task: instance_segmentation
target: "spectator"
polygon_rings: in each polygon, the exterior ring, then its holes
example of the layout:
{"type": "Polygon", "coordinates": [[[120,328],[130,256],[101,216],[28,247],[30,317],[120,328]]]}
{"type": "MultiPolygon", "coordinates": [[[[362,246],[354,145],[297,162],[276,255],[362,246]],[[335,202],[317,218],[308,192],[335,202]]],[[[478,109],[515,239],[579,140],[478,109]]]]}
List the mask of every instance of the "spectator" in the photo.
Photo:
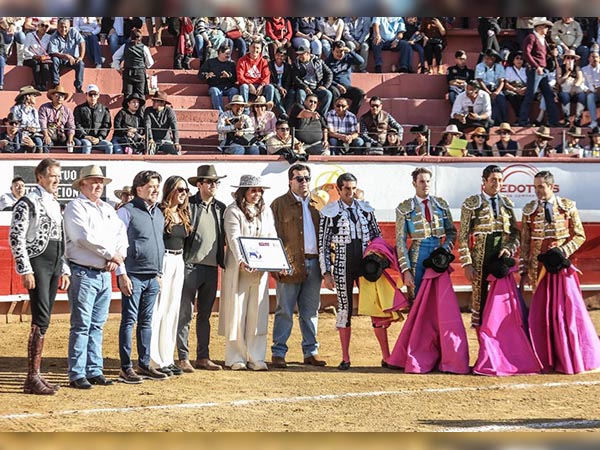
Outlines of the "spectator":
{"type": "Polygon", "coordinates": [[[97,148],[101,150],[106,154],[111,154],[113,150],[112,143],[107,138],[112,126],[110,113],[106,107],[98,101],[100,96],[99,89],[96,85],[90,84],[86,90],[87,99],[86,102],[77,106],[74,111],[76,145],[81,148],[81,152],[85,154],[90,154],[93,148],[97,148]]]}
{"type": "Polygon", "coordinates": [[[43,143],[45,148],[52,146],[66,146],[67,152],[72,152],[74,144],[75,126],[74,117],[72,111],[64,104],[67,94],[61,84],[56,87],[49,90],[46,95],[50,102],[40,106],[39,113],[39,121],[43,136],[43,143]]]}
{"type": "Polygon", "coordinates": [[[113,150],[115,154],[143,154],[145,150],[145,122],[144,118],[145,108],[145,98],[133,92],[123,100],[123,107],[116,115],[114,121],[114,131],[112,140],[113,150]]]}
{"type": "Polygon", "coordinates": [[[318,17],[296,17],[292,20],[293,32],[292,45],[297,51],[301,48],[306,49],[310,48],[312,54],[320,58],[322,53],[322,48],[320,24],[322,19],[318,17]]]}
{"type": "Polygon", "coordinates": [[[574,99],[576,103],[576,110],[574,124],[577,127],[581,126],[581,121],[586,102],[584,88],[584,79],[582,70],[576,62],[580,58],[574,51],[570,49],[565,51],[563,58],[563,64],[557,68],[557,84],[560,90],[558,95],[562,106],[565,124],[570,125],[571,103],[574,99]]]}
{"type": "Polygon", "coordinates": [[[582,52],[581,56],[580,65],[582,68],[589,63],[589,52],[595,49],[597,50],[600,43],[600,38],[599,34],[600,26],[600,17],[596,17],[592,18],[588,18],[586,29],[588,31],[584,35],[584,42],[583,47],[587,53],[587,58],[582,52]]]}
{"type": "Polygon", "coordinates": [[[255,136],[255,142],[261,154],[266,154],[266,142],[271,136],[275,134],[276,124],[277,120],[274,113],[272,112],[273,102],[267,102],[264,96],[258,96],[251,106],[250,116],[252,120],[255,136]]]}
{"type": "Polygon", "coordinates": [[[174,51],[174,60],[173,67],[175,70],[179,70],[183,69],[187,70],[191,69],[190,63],[193,52],[194,40],[194,27],[191,18],[186,16],[187,17],[172,17],[168,18],[168,26],[169,32],[175,36],[176,40],[174,51]]]}
{"type": "Polygon", "coordinates": [[[266,25],[266,18],[259,16],[252,17],[244,17],[246,31],[242,34],[248,45],[255,41],[259,41],[263,44],[262,53],[265,59],[269,59],[269,55],[268,50],[266,47],[266,39],[265,41],[266,33],[265,29],[266,25]]]}
{"type": "Polygon", "coordinates": [[[429,73],[429,69],[425,63],[424,36],[420,29],[418,17],[414,16],[405,17],[405,22],[406,30],[403,36],[403,40],[406,40],[410,45],[412,49],[419,57],[419,73],[429,73]]]}
{"type": "Polygon", "coordinates": [[[25,195],[25,183],[23,177],[17,176],[12,179],[11,183],[10,192],[0,195],[0,211],[11,211],[14,205],[19,199],[25,195]]]}
{"type": "Polygon", "coordinates": [[[113,55],[112,67],[121,73],[123,81],[123,86],[122,91],[125,97],[135,93],[143,97],[148,91],[146,69],[150,68],[154,64],[154,60],[150,52],[149,48],[142,43],[142,34],[140,30],[135,29],[131,31],[130,40],[121,46],[113,55]]]}
{"type": "Polygon", "coordinates": [[[335,104],[335,109],[328,112],[326,118],[328,129],[329,143],[332,154],[342,155],[351,153],[359,155],[363,153],[364,141],[360,136],[358,122],[355,114],[351,113],[348,109],[348,101],[344,98],[339,98],[335,104]]]}
{"type": "Polygon", "coordinates": [[[218,49],[227,42],[224,32],[219,27],[218,17],[196,17],[194,21],[194,34],[196,55],[200,61],[200,66],[205,61],[217,55],[216,49],[218,49]]]}
{"type": "Polygon", "coordinates": [[[527,78],[526,71],[524,67],[523,53],[519,50],[510,54],[507,61],[507,66],[505,70],[504,92],[506,99],[514,111],[517,118],[526,92],[526,82],[527,78]]]}
{"type": "Polygon", "coordinates": [[[599,158],[600,156],[600,127],[595,127],[589,131],[588,134],[590,138],[590,145],[586,147],[584,153],[584,157],[588,157],[599,158]]]}
{"type": "Polygon", "coordinates": [[[238,50],[238,58],[243,57],[247,51],[247,45],[243,35],[245,31],[245,22],[244,17],[223,17],[221,19],[220,26],[229,42],[229,47],[234,48],[238,50]]]}
{"type": "Polygon", "coordinates": [[[437,144],[432,151],[432,155],[439,156],[451,156],[449,152],[450,147],[454,138],[461,138],[463,135],[463,133],[459,131],[456,125],[448,125],[442,133],[440,140],[437,144]]]}
{"type": "Polygon", "coordinates": [[[24,86],[19,90],[19,94],[15,98],[15,104],[10,111],[20,123],[21,137],[29,137],[33,141],[35,153],[47,152],[47,148],[43,147],[43,136],[41,132],[39,117],[38,111],[35,106],[36,102],[36,97],[42,94],[31,86],[24,86]]]}
{"type": "Polygon", "coordinates": [[[46,90],[47,84],[51,78],[51,66],[53,62],[47,51],[51,35],[46,33],[50,25],[48,20],[40,20],[36,30],[26,35],[24,47],[24,65],[32,68],[35,88],[41,91],[46,90]]]}
{"type": "MultiPolygon", "coordinates": [[[[373,28],[372,39],[372,46],[375,62],[375,73],[382,73],[382,50],[390,50],[395,52],[399,52],[399,57],[397,70],[400,72],[412,72],[411,68],[412,50],[410,44],[403,38],[406,28],[402,17],[374,17],[372,24],[373,28]]],[[[392,71],[395,71],[393,66],[392,71]]]]}
{"type": "Polygon", "coordinates": [[[587,105],[590,115],[591,122],[589,126],[591,128],[598,126],[597,119],[597,113],[596,104],[600,99],[600,56],[598,51],[590,51],[589,56],[589,64],[582,69],[584,79],[587,105]]]}
{"type": "Polygon", "coordinates": [[[314,93],[317,97],[319,101],[318,110],[321,115],[325,116],[330,107],[333,95],[330,89],[333,78],[332,70],[318,57],[309,53],[306,47],[300,46],[296,51],[297,57],[293,66],[293,78],[296,100],[299,103],[303,103],[307,95],[314,93]]]}
{"type": "MultiPolygon", "coordinates": [[[[119,48],[125,44],[134,29],[141,29],[143,25],[142,17],[102,17],[102,32],[107,34],[108,43],[111,55],[114,55],[119,48]]],[[[154,36],[152,22],[152,18],[148,17],[146,20],[147,26],[150,19],[150,23],[147,27],[149,35],[149,45],[154,47],[154,36]]],[[[162,31],[162,22],[161,18],[156,18],[160,20],[160,25],[157,21],[157,30],[162,31]]],[[[160,41],[160,36],[157,40],[160,41]]]]}
{"type": "Polygon", "coordinates": [[[343,39],[350,50],[357,52],[363,59],[363,63],[359,65],[358,70],[361,73],[366,73],[366,69],[368,60],[369,48],[369,42],[371,23],[371,17],[346,17],[344,20],[344,28],[343,39]]]}
{"type": "Polygon", "coordinates": [[[584,35],[580,24],[572,17],[563,17],[555,22],[554,23],[550,31],[551,39],[557,46],[559,50],[559,54],[562,56],[566,54],[568,50],[572,50],[576,54],[582,58],[587,59],[589,51],[586,46],[581,45],[584,35]]]}
{"type": "Polygon", "coordinates": [[[406,144],[406,154],[409,156],[418,156],[429,155],[431,152],[431,148],[428,148],[428,144],[430,139],[430,131],[427,125],[417,125],[410,128],[410,132],[415,135],[415,139],[406,144]]]}
{"type": "Polygon", "coordinates": [[[231,60],[231,49],[226,42],[218,48],[218,56],[214,58],[208,59],[202,65],[199,72],[200,79],[205,80],[209,86],[208,92],[211,99],[213,109],[223,112],[223,97],[226,96],[230,99],[239,93],[237,86],[236,63],[231,60]]]}
{"type": "Polygon", "coordinates": [[[445,37],[446,33],[445,22],[444,18],[433,17],[435,18],[424,18],[421,23],[420,31],[423,33],[424,50],[428,68],[432,72],[442,74],[444,73],[442,65],[442,52],[446,45],[445,37]],[[435,65],[432,64],[435,57],[435,65]]]}
{"type": "Polygon", "coordinates": [[[287,119],[287,114],[293,102],[292,96],[288,95],[291,89],[293,78],[292,67],[287,61],[287,51],[284,46],[280,46],[275,50],[274,59],[269,61],[270,79],[270,83],[274,89],[274,94],[273,98],[274,104],[278,117],[287,119]]]}
{"type": "Polygon", "coordinates": [[[496,129],[495,133],[500,135],[500,139],[492,146],[492,153],[494,157],[507,156],[517,156],[519,149],[519,144],[511,138],[514,133],[509,123],[504,122],[496,129]]]}
{"type": "Polygon", "coordinates": [[[402,140],[400,136],[398,131],[394,129],[389,129],[386,135],[386,139],[383,145],[383,154],[391,156],[408,156],[405,148],[402,144],[402,140]]]}
{"type": "Polygon", "coordinates": [[[480,62],[483,57],[488,50],[493,50],[496,52],[500,52],[500,48],[497,36],[501,29],[498,23],[499,17],[478,17],[478,31],[481,42],[481,48],[482,48],[478,62],[480,62]]]}
{"type": "Polygon", "coordinates": [[[490,49],[486,51],[483,61],[476,66],[475,71],[475,79],[480,83],[480,89],[489,95],[492,103],[492,120],[495,126],[507,120],[507,111],[506,98],[503,93],[505,74],[504,68],[500,62],[502,57],[495,51],[490,49]]]}
{"type": "Polygon", "coordinates": [[[13,113],[9,113],[7,117],[2,120],[4,131],[0,133],[0,152],[5,153],[32,153],[35,148],[35,144],[29,136],[23,136],[20,130],[20,121],[13,113]]]}
{"type": "Polygon", "coordinates": [[[449,88],[448,96],[451,106],[453,106],[457,96],[461,93],[465,91],[467,83],[473,80],[475,75],[473,70],[467,67],[466,63],[467,61],[467,53],[463,50],[458,50],[455,54],[455,65],[448,68],[448,71],[446,76],[449,88]]]}
{"type": "Polygon", "coordinates": [[[6,62],[8,58],[9,48],[11,46],[13,39],[13,25],[9,23],[6,17],[2,17],[0,20],[0,90],[4,90],[4,74],[6,62]]]}
{"type": "Polygon", "coordinates": [[[293,138],[288,122],[284,120],[278,120],[276,126],[276,133],[269,138],[266,143],[266,150],[267,154],[277,154],[281,155],[291,164],[297,161],[306,161],[308,158],[304,149],[304,144],[299,140],[293,138]]]}
{"type": "Polygon", "coordinates": [[[466,90],[457,96],[452,108],[450,124],[455,124],[462,132],[472,128],[480,126],[488,129],[491,125],[491,116],[492,110],[490,97],[488,93],[480,89],[480,84],[476,81],[471,81],[466,85],[466,90]]]}
{"type": "Polygon", "coordinates": [[[325,17],[325,20],[320,22],[321,39],[323,56],[326,61],[331,53],[333,43],[337,41],[341,41],[344,31],[344,20],[340,17],[325,17]]]}
{"type": "Polygon", "coordinates": [[[52,81],[55,87],[60,84],[60,70],[65,67],[75,70],[76,76],[74,84],[77,93],[83,93],[82,89],[84,74],[84,64],[83,60],[85,56],[86,50],[85,40],[78,31],[70,26],[70,22],[68,18],[62,18],[58,20],[57,30],[51,37],[48,46],[48,52],[52,58],[52,81]]]}
{"type": "Polygon", "coordinates": [[[73,17],[73,28],[79,32],[85,41],[86,55],[95,66],[97,68],[101,68],[105,58],[102,56],[98,38],[101,28],[96,17],[73,17]]]}
{"type": "Polygon", "coordinates": [[[483,127],[478,127],[473,130],[471,137],[471,141],[467,145],[467,150],[469,155],[478,156],[492,156],[492,147],[487,143],[488,135],[487,130],[483,127]]]}
{"type": "Polygon", "coordinates": [[[569,155],[575,157],[583,157],[584,151],[584,147],[580,144],[580,140],[586,136],[582,132],[580,127],[571,127],[566,134],[566,141],[556,146],[556,153],[565,155],[569,155]]]}
{"type": "Polygon", "coordinates": [[[152,154],[160,152],[168,154],[181,155],[181,146],[179,143],[179,134],[176,116],[168,99],[167,94],[161,91],[158,91],[152,98],[152,107],[146,109],[144,115],[145,125],[148,141],[148,153],[152,154]]]}
{"type": "Polygon", "coordinates": [[[369,101],[370,110],[361,116],[359,125],[361,137],[365,143],[366,151],[367,154],[382,154],[384,145],[387,138],[388,131],[396,129],[399,141],[402,141],[403,133],[403,127],[394,119],[392,115],[382,109],[382,99],[377,96],[373,96],[369,101]]]}
{"type": "Polygon", "coordinates": [[[115,210],[117,210],[132,200],[134,196],[133,197],[132,186],[124,186],[122,189],[114,191],[114,195],[121,201],[115,204],[115,210]]]}
{"type": "Polygon", "coordinates": [[[364,61],[360,55],[346,47],[343,41],[339,40],[332,43],[332,52],[326,59],[326,63],[332,71],[333,77],[332,83],[330,89],[333,95],[332,103],[335,103],[338,98],[345,98],[351,102],[349,109],[354,115],[358,114],[361,105],[365,94],[363,90],[351,85],[352,65],[361,65],[364,61]]]}
{"type": "Polygon", "coordinates": [[[25,17],[9,17],[5,19],[7,19],[9,27],[9,32],[13,33],[13,50],[16,55],[16,66],[23,66],[24,56],[24,47],[26,35],[23,28],[25,17]]]}
{"type": "Polygon", "coordinates": [[[263,96],[269,101],[272,101],[274,94],[274,89],[270,82],[271,76],[267,60],[262,55],[262,51],[263,45],[262,41],[253,41],[247,54],[239,59],[236,66],[237,82],[239,87],[239,91],[245,102],[249,102],[250,94],[254,97],[263,96]]]}
{"type": "Polygon", "coordinates": [[[329,150],[328,131],[327,124],[324,118],[317,110],[318,100],[316,94],[308,94],[303,103],[296,103],[291,109],[289,122],[294,134],[294,138],[299,140],[305,144],[304,149],[308,154],[317,155],[330,155],[329,150]]]}
{"type": "MultiPolygon", "coordinates": [[[[558,91],[557,80],[557,74],[559,65],[558,56],[558,47],[553,43],[549,43],[547,49],[548,50],[547,57],[547,71],[548,84],[552,90],[554,104],[558,103],[557,89],[558,91]]],[[[543,124],[547,124],[543,121],[547,108],[545,98],[542,96],[539,103],[539,111],[538,116],[533,123],[534,126],[538,126],[543,124]]],[[[540,90],[535,94],[537,99],[540,95],[540,90]]],[[[563,126],[560,122],[558,125],[563,126]]]]}
{"type": "Polygon", "coordinates": [[[533,132],[536,136],[535,140],[523,146],[522,157],[547,157],[556,155],[556,151],[552,145],[548,142],[554,138],[550,135],[550,130],[547,126],[542,126],[533,132]]]}
{"type": "MultiPolygon", "coordinates": [[[[150,48],[154,46],[158,47],[162,46],[162,33],[164,29],[165,23],[165,18],[161,17],[146,17],[145,19],[146,27],[148,31],[149,38],[148,40],[150,48]]],[[[125,33],[122,35],[126,36],[129,34],[125,33]]],[[[142,28],[140,26],[135,28],[142,28]]]]}
{"type": "Polygon", "coordinates": [[[284,50],[287,56],[287,50],[291,48],[291,43],[293,35],[293,30],[291,20],[285,17],[267,17],[266,20],[265,30],[269,48],[269,52],[271,58],[276,57],[277,51],[281,49],[284,50]]]}
{"type": "Polygon", "coordinates": [[[248,104],[241,95],[234,95],[226,106],[226,111],[220,113],[217,125],[217,131],[219,135],[220,148],[223,153],[230,154],[240,154],[259,155],[259,149],[254,143],[255,134],[252,119],[244,111],[248,104]]]}

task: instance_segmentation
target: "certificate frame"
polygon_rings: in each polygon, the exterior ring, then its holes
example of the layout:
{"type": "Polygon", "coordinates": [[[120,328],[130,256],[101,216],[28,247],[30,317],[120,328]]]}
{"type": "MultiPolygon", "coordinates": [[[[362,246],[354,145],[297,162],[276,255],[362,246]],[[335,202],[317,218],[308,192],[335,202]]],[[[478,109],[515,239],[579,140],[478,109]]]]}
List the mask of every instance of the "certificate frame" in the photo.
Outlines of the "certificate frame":
{"type": "Polygon", "coordinates": [[[290,263],[280,238],[256,237],[237,237],[242,255],[246,264],[251,268],[262,271],[272,271],[277,272],[291,269],[290,263]]]}

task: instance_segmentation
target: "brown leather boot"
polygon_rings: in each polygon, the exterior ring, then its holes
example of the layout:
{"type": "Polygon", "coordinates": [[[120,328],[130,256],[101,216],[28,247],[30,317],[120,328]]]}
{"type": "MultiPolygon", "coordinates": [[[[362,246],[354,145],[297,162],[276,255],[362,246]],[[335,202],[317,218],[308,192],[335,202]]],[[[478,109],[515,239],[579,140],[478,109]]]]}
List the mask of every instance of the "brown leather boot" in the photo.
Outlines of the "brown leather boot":
{"type": "Polygon", "coordinates": [[[36,325],[32,325],[28,343],[28,374],[22,391],[27,394],[42,395],[54,395],[58,389],[51,385],[39,374],[41,363],[41,359],[43,348],[44,337],[41,335],[39,327],[36,325]]]}

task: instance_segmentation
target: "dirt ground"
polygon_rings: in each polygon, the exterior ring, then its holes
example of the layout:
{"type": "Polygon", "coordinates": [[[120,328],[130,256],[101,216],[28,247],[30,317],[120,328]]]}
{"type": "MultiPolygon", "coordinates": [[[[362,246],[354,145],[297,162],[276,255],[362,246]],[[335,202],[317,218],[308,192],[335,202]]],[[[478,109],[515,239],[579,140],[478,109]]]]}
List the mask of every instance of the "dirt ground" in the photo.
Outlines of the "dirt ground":
{"type": "MultiPolygon", "coordinates": [[[[410,375],[380,367],[380,354],[368,317],[354,318],[351,353],[352,369],[346,372],[335,370],[341,358],[333,314],[321,314],[319,325],[321,346],[320,355],[329,362],[323,369],[303,366],[298,327],[295,323],[287,359],[292,363],[289,368],[264,372],[200,371],[163,381],[146,381],[140,385],[121,384],[84,391],[69,388],[66,375],[67,362],[68,320],[65,316],[54,319],[48,333],[42,368],[50,381],[62,383],[58,395],[46,397],[20,394],[26,370],[26,345],[29,323],[14,323],[0,326],[0,397],[2,404],[0,427],[3,431],[496,431],[593,430],[600,428],[600,373],[509,377],[500,378],[446,374],[410,375]]],[[[116,380],[119,366],[117,343],[119,317],[112,314],[105,327],[105,375],[116,380]]],[[[217,316],[213,315],[212,357],[219,362],[224,359],[224,341],[216,333],[217,316]]],[[[471,363],[475,361],[478,347],[473,330],[468,329],[471,363]]],[[[396,323],[390,330],[390,344],[392,348],[402,325],[396,323]]],[[[591,313],[596,329],[600,329],[600,310],[591,313]]],[[[467,325],[469,317],[465,314],[463,318],[467,325]]]]}

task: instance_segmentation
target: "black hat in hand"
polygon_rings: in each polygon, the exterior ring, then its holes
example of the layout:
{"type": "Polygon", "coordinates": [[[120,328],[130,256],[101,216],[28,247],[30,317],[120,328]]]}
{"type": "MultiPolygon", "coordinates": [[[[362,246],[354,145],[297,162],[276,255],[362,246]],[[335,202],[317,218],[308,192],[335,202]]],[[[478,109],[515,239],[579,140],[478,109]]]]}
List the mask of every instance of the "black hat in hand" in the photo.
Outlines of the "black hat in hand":
{"type": "Polygon", "coordinates": [[[376,282],[381,276],[384,270],[390,266],[390,262],[387,258],[383,257],[376,253],[371,253],[363,257],[361,264],[361,275],[367,280],[371,282],[376,282]]]}
{"type": "Polygon", "coordinates": [[[505,256],[493,259],[488,265],[488,269],[489,273],[498,279],[504,278],[510,273],[510,269],[515,266],[516,262],[513,258],[505,256]]]}
{"type": "Polygon", "coordinates": [[[555,247],[542,254],[538,255],[538,261],[542,262],[549,273],[555,274],[559,273],[561,269],[567,268],[571,266],[571,262],[558,247],[555,247]]]}
{"type": "Polygon", "coordinates": [[[430,268],[439,273],[442,273],[446,271],[450,265],[451,262],[455,259],[454,255],[443,247],[439,247],[432,252],[430,256],[423,261],[423,267],[430,268]]]}

